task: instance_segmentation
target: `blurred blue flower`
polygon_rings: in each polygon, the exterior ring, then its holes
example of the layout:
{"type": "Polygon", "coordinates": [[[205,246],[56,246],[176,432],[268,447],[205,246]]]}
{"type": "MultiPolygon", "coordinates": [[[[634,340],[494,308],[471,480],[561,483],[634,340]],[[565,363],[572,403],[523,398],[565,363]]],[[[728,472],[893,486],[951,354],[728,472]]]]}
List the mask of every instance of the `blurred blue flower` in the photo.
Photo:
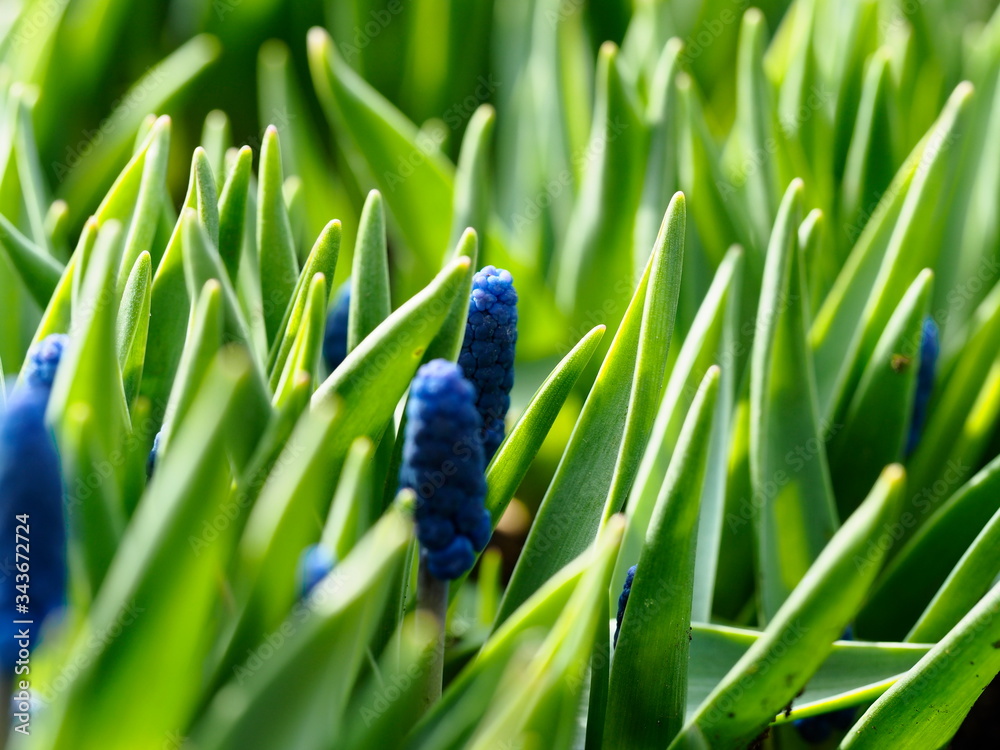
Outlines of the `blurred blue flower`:
{"type": "Polygon", "coordinates": [[[146,471],[147,481],[151,479],[155,470],[158,457],[158,453],[160,445],[162,433],[162,428],[155,436],[146,464],[146,471]]]}
{"type": "Polygon", "coordinates": [[[9,671],[36,645],[39,630],[46,617],[64,604],[67,584],[67,534],[63,503],[63,485],[59,455],[45,416],[55,372],[66,344],[65,335],[47,337],[29,351],[25,379],[10,395],[6,411],[0,419],[0,552],[6,573],[0,583],[0,594],[3,638],[0,653],[3,668],[9,671]]]}
{"type": "Polygon", "coordinates": [[[932,395],[940,351],[939,330],[937,325],[931,317],[927,317],[923,323],[920,347],[920,358],[916,390],[914,400],[913,414],[907,444],[907,455],[911,455],[916,449],[922,436],[927,417],[927,409],[932,395]]]}
{"type": "Polygon", "coordinates": [[[482,420],[475,406],[475,389],[464,377],[459,366],[440,358],[421,366],[411,384],[399,487],[413,489],[417,495],[416,516],[417,537],[423,550],[429,573],[440,580],[454,580],[473,567],[476,553],[485,548],[492,532],[491,518],[484,506],[486,488],[484,472],[485,464],[479,432],[482,428],[482,420]]]}
{"type": "Polygon", "coordinates": [[[299,598],[306,598],[318,584],[332,571],[336,564],[336,559],[329,549],[321,544],[314,544],[304,549],[299,559],[297,575],[299,598]]]}
{"type": "Polygon", "coordinates": [[[485,430],[484,453],[487,463],[491,459],[505,436],[505,419],[510,403],[510,393],[514,379],[514,360],[517,335],[517,295],[510,272],[489,265],[474,275],[465,335],[458,361],[462,367],[466,378],[476,387],[477,397],[476,406],[483,420],[485,430]]]}
{"type": "Polygon", "coordinates": [[[322,351],[324,362],[331,373],[346,359],[347,350],[351,284],[349,280],[340,286],[335,295],[334,302],[329,311],[326,321],[322,351]]]}
{"type": "Polygon", "coordinates": [[[616,628],[613,641],[616,647],[624,615],[628,602],[637,567],[634,565],[628,569],[622,592],[619,597],[616,621],[616,628]]]}

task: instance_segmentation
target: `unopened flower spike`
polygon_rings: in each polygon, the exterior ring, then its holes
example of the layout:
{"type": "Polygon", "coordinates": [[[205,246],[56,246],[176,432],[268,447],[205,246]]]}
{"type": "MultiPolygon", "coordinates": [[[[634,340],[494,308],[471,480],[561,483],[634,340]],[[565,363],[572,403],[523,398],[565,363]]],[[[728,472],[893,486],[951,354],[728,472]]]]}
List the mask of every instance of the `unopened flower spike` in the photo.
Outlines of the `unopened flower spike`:
{"type": "MultiPolygon", "coordinates": [[[[857,708],[848,708],[817,716],[796,720],[793,724],[804,741],[810,744],[823,744],[836,732],[845,732],[852,727],[857,715],[857,708]]],[[[849,641],[854,640],[852,627],[848,626],[845,631],[841,640],[849,641]]]]}
{"type": "Polygon", "coordinates": [[[920,347],[920,358],[916,390],[914,400],[913,414],[907,444],[907,455],[911,455],[916,449],[922,436],[927,417],[927,409],[932,395],[940,350],[939,329],[933,318],[927,317],[923,323],[920,347]]]}
{"type": "Polygon", "coordinates": [[[0,646],[0,663],[9,673],[23,653],[36,645],[38,632],[46,617],[65,603],[67,583],[67,543],[63,504],[63,484],[60,460],[54,439],[45,419],[52,383],[68,339],[62,335],[48,337],[29,351],[25,380],[9,397],[6,412],[0,418],[0,536],[7,545],[6,560],[11,573],[3,577],[0,590],[5,635],[0,646]],[[15,573],[28,573],[16,565],[14,543],[19,535],[30,548],[30,592],[26,593],[15,573]],[[19,637],[19,631],[27,631],[28,638],[19,637]],[[15,625],[14,620],[31,621],[15,625]]]}
{"type": "Polygon", "coordinates": [[[492,531],[490,514],[484,507],[486,487],[484,472],[485,462],[479,436],[482,420],[475,406],[475,388],[465,379],[459,366],[441,358],[421,366],[411,384],[399,487],[412,489],[417,497],[415,512],[417,535],[428,570],[433,577],[442,580],[456,580],[473,566],[476,554],[485,548],[492,531]]]}
{"type": "Polygon", "coordinates": [[[324,362],[331,373],[346,359],[347,351],[349,316],[351,293],[351,283],[349,279],[336,291],[334,302],[329,311],[326,321],[322,351],[324,362]]]}
{"type": "Polygon", "coordinates": [[[475,386],[477,394],[476,406],[483,420],[485,433],[484,451],[486,462],[490,461],[505,436],[505,419],[510,403],[510,393],[514,379],[514,359],[517,336],[517,295],[510,272],[489,265],[474,275],[466,331],[461,352],[458,360],[468,380],[475,386]]]}
{"type": "Polygon", "coordinates": [[[305,548],[299,558],[297,575],[299,598],[306,598],[313,590],[333,569],[336,565],[336,558],[325,545],[318,543],[305,548]]]}
{"type": "Polygon", "coordinates": [[[618,609],[616,619],[616,628],[613,641],[616,648],[620,632],[623,619],[628,602],[637,567],[634,565],[628,569],[623,589],[618,600],[618,609]]]}

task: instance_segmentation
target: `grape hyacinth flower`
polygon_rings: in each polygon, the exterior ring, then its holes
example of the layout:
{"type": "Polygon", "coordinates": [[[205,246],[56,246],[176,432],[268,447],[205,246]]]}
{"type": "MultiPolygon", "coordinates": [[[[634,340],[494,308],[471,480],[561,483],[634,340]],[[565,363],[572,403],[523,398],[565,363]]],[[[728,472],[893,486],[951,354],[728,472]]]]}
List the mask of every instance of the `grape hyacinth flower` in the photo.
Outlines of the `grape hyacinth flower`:
{"type": "Polygon", "coordinates": [[[322,351],[324,362],[331,373],[346,359],[347,351],[351,283],[349,279],[336,292],[334,302],[329,311],[326,321],[322,351]]]}
{"type": "Polygon", "coordinates": [[[147,481],[152,478],[156,466],[161,439],[163,431],[161,429],[155,436],[146,464],[146,471],[147,481]]]}
{"type": "Polygon", "coordinates": [[[634,565],[628,569],[622,592],[619,597],[617,614],[616,619],[616,627],[613,642],[616,648],[624,615],[628,602],[637,567],[634,565]]]}
{"type": "Polygon", "coordinates": [[[484,549],[491,535],[491,518],[484,506],[486,488],[482,445],[477,437],[483,423],[475,405],[475,389],[464,377],[460,366],[442,359],[437,359],[421,366],[411,384],[399,487],[413,489],[417,495],[416,512],[416,531],[428,572],[435,578],[443,581],[456,579],[473,567],[476,553],[484,549]]]}
{"type": "MultiPolygon", "coordinates": [[[[844,709],[817,716],[796,720],[793,724],[804,741],[810,744],[820,744],[825,742],[836,732],[845,732],[853,726],[857,713],[856,707],[844,709]]],[[[849,641],[853,640],[853,630],[849,625],[844,634],[842,640],[849,641]]]]}
{"type": "Polygon", "coordinates": [[[927,409],[932,395],[938,359],[940,352],[939,330],[937,325],[931,317],[927,317],[923,323],[920,347],[920,358],[912,420],[908,437],[907,450],[907,456],[911,455],[916,449],[922,436],[927,417],[927,409]]]}
{"type": "Polygon", "coordinates": [[[299,595],[300,598],[306,598],[321,581],[332,571],[336,564],[336,558],[326,546],[319,542],[304,549],[299,559],[297,575],[299,595]]]}
{"type": "Polygon", "coordinates": [[[484,454],[488,464],[505,436],[505,419],[510,403],[510,393],[514,378],[514,359],[517,336],[517,295],[510,272],[489,265],[474,275],[465,335],[458,361],[467,379],[475,386],[477,394],[476,406],[483,420],[485,434],[484,454]]]}
{"type": "Polygon", "coordinates": [[[9,673],[35,645],[38,629],[49,614],[64,604],[67,584],[67,535],[63,504],[63,485],[60,460],[54,439],[45,421],[45,415],[56,370],[66,344],[66,337],[50,336],[29,351],[24,380],[11,394],[6,411],[0,418],[0,539],[8,555],[6,568],[11,571],[0,584],[5,633],[0,648],[0,664],[9,673]],[[26,573],[15,559],[16,543],[30,545],[30,591],[16,575],[26,573]],[[30,624],[15,624],[14,620],[31,620],[30,624]]]}

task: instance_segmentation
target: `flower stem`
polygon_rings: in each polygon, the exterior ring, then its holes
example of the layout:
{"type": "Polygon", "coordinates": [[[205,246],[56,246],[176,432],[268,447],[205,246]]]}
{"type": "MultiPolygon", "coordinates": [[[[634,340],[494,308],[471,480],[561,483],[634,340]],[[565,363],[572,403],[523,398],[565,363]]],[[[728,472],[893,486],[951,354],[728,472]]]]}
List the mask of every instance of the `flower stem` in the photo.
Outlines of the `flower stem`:
{"type": "Polygon", "coordinates": [[[423,685],[423,694],[421,698],[421,713],[426,712],[440,697],[442,692],[446,613],[447,609],[449,584],[431,575],[427,567],[425,556],[421,554],[418,573],[417,592],[417,608],[433,616],[439,625],[437,640],[432,654],[427,663],[427,671],[423,685]]]}

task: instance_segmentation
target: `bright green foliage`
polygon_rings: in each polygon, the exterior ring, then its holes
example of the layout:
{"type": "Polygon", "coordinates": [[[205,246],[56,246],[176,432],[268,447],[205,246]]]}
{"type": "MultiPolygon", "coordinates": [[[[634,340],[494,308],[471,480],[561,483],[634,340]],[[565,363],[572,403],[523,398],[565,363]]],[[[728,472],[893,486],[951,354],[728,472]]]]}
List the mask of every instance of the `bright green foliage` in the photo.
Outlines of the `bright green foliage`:
{"type": "Polygon", "coordinates": [[[2,414],[32,344],[53,333],[70,334],[47,412],[65,471],[70,570],[66,613],[31,654],[32,734],[12,742],[19,750],[293,748],[448,750],[466,748],[804,748],[793,721],[856,709],[853,727],[827,741],[827,748],[945,748],[1000,670],[1000,458],[1000,9],[971,0],[733,0],[412,0],[149,0],[16,0],[0,11],[0,399],[2,414]],[[469,575],[451,583],[443,623],[417,606],[412,493],[397,493],[407,387],[421,363],[460,352],[474,271],[489,264],[511,271],[519,296],[516,380],[507,435],[485,472],[495,540],[469,575]],[[924,320],[930,315],[941,329],[941,354],[921,441],[908,455],[924,320]],[[346,359],[328,373],[320,351],[333,289],[351,285],[346,359]],[[296,582],[301,551],[321,542],[338,563],[304,600],[296,582]],[[613,616],[627,569],[638,566],[615,648],[613,616]],[[157,463],[150,479],[145,463],[158,433],[157,463]]]}

